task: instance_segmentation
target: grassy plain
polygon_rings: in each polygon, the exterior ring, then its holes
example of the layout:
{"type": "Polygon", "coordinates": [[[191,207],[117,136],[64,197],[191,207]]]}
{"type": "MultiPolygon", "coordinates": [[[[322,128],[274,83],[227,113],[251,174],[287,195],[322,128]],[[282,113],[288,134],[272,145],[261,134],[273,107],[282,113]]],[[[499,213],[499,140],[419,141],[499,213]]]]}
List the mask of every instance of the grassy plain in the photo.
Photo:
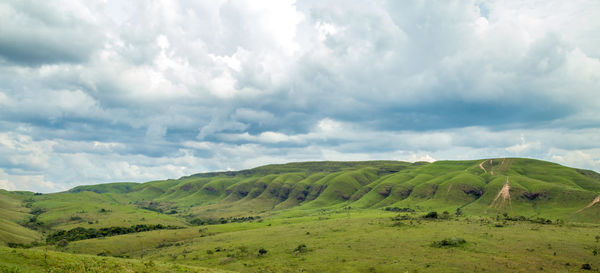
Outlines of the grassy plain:
{"type": "Polygon", "coordinates": [[[87,255],[75,255],[66,253],[36,249],[13,249],[5,247],[0,247],[0,272],[8,272],[12,273],[27,272],[57,272],[74,273],[85,272],[94,273],[117,272],[162,272],[166,273],[177,272],[226,272],[221,270],[202,268],[176,264],[172,264],[147,260],[124,259],[109,257],[102,257],[87,255]]]}
{"type": "Polygon", "coordinates": [[[600,251],[600,244],[596,236],[600,235],[599,226],[594,224],[543,224],[526,221],[509,221],[492,217],[466,216],[452,216],[448,219],[424,219],[419,215],[407,214],[406,220],[394,220],[399,214],[374,210],[349,211],[338,210],[302,217],[276,217],[255,223],[234,223],[197,227],[180,230],[157,231],[73,242],[61,250],[67,252],[91,254],[102,252],[139,259],[147,259],[172,263],[244,272],[475,272],[530,272],[534,271],[561,272],[579,271],[583,264],[589,264],[594,270],[600,268],[600,259],[593,251],[600,251]],[[433,242],[452,238],[463,238],[467,243],[454,247],[433,247],[433,242]],[[260,249],[267,250],[265,254],[259,254],[260,249]]]}

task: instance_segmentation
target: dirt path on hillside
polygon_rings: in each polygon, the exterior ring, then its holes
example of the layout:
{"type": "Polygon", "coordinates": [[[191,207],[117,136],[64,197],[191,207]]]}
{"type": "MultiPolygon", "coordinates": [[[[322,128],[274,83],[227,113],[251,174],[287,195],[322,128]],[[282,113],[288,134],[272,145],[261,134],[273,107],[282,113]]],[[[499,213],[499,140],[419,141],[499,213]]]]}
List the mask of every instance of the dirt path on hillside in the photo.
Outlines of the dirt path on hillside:
{"type": "Polygon", "coordinates": [[[479,167],[485,172],[483,173],[487,173],[487,171],[484,167],[483,165],[485,162],[485,160],[483,161],[479,164],[479,167]]]}
{"type": "MultiPolygon", "coordinates": [[[[485,159],[484,161],[482,161],[479,165],[479,167],[485,172],[483,173],[487,173],[487,171],[483,165],[486,161],[485,159]]],[[[490,174],[493,175],[494,175],[493,169],[492,171],[491,169],[493,163],[492,159],[489,160],[490,168],[490,174]]]]}
{"type": "Polygon", "coordinates": [[[510,194],[510,184],[509,179],[510,178],[506,177],[506,181],[504,185],[500,190],[490,205],[489,208],[493,207],[496,208],[506,208],[507,206],[512,209],[511,199],[510,194]]]}
{"type": "Polygon", "coordinates": [[[585,209],[589,208],[596,204],[600,202],[600,196],[597,196],[594,200],[585,207],[577,211],[576,213],[578,213],[584,210],[585,209]]]}

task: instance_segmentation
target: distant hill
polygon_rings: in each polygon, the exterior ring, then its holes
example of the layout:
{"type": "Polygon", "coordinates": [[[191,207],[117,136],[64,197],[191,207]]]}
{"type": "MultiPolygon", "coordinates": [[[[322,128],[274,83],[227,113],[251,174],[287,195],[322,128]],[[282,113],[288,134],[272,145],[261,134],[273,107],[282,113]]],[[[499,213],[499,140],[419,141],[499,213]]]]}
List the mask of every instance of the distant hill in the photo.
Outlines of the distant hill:
{"type": "Polygon", "coordinates": [[[331,208],[373,209],[394,208],[409,208],[416,211],[448,211],[453,213],[458,209],[466,215],[493,215],[504,213],[529,217],[541,217],[581,222],[600,222],[600,209],[594,201],[600,195],[600,174],[592,171],[576,169],[545,161],[520,158],[496,158],[462,161],[418,162],[414,163],[393,161],[335,162],[306,162],[268,165],[248,170],[204,173],[173,179],[140,183],[115,183],[75,187],[67,192],[38,195],[32,193],[0,191],[0,240],[6,242],[30,242],[40,237],[41,233],[55,229],[67,229],[80,226],[89,227],[129,226],[135,224],[159,224],[188,226],[193,219],[214,219],[231,217],[266,216],[283,212],[295,215],[331,208]]]}

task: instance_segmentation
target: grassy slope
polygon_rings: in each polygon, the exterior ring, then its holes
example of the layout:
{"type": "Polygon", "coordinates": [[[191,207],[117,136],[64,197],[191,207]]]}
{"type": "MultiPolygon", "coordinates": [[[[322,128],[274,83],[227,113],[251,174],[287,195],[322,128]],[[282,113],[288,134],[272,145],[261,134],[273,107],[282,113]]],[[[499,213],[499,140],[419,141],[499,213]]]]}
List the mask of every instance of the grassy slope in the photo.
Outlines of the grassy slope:
{"type": "Polygon", "coordinates": [[[69,229],[77,226],[94,227],[94,228],[116,226],[128,226],[136,224],[151,224],[178,225],[180,226],[187,225],[184,221],[173,216],[137,208],[129,203],[123,194],[117,194],[111,193],[99,194],[95,192],[85,191],[75,193],[64,193],[48,194],[34,197],[35,201],[32,206],[47,211],[39,216],[39,220],[46,224],[49,228],[56,229],[69,229]]]}
{"type": "Polygon", "coordinates": [[[21,207],[23,199],[28,198],[33,195],[31,194],[17,192],[11,193],[0,189],[0,242],[24,243],[28,243],[41,239],[41,234],[38,232],[24,227],[18,224],[25,221],[33,215],[28,214],[29,209],[21,207]]]}
{"type": "Polygon", "coordinates": [[[0,272],[95,272],[99,273],[106,272],[225,272],[220,270],[160,262],[156,262],[148,260],[141,260],[123,259],[108,257],[101,257],[86,255],[77,255],[51,251],[45,251],[41,249],[11,249],[4,247],[0,247],[0,272]]]}

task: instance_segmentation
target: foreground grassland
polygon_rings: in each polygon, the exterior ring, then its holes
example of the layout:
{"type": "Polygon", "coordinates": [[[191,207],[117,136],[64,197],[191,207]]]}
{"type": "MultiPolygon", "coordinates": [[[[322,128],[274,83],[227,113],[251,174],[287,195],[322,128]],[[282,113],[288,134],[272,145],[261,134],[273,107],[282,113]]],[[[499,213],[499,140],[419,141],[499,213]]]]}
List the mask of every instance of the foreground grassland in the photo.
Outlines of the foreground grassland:
{"type": "Polygon", "coordinates": [[[115,183],[77,187],[66,192],[48,194],[0,191],[0,243],[14,248],[0,248],[0,272],[203,272],[203,268],[249,272],[525,272],[537,271],[556,272],[599,271],[600,265],[600,174],[537,160],[517,158],[484,159],[486,160],[423,162],[374,161],[362,162],[308,162],[271,165],[235,172],[203,173],[181,178],[143,183],[115,183]],[[149,231],[137,228],[124,232],[117,231],[132,227],[154,227],[158,225],[168,228],[149,231]],[[56,234],[72,234],[62,238],[56,234]]]}
{"type": "Polygon", "coordinates": [[[146,260],[123,259],[108,257],[99,257],[87,255],[76,255],[51,251],[42,250],[20,249],[12,249],[4,247],[0,247],[0,272],[93,272],[97,273],[108,272],[205,272],[225,272],[223,271],[175,264],[171,264],[146,260]]]}
{"type": "Polygon", "coordinates": [[[158,231],[74,242],[61,250],[70,252],[92,254],[101,252],[116,255],[180,264],[245,272],[485,272],[530,272],[534,271],[561,272],[579,271],[585,263],[595,270],[600,269],[600,244],[596,236],[600,235],[599,226],[590,224],[542,224],[525,221],[506,221],[501,219],[463,216],[446,219],[425,219],[409,213],[406,220],[394,220],[395,214],[377,211],[362,211],[358,212],[324,214],[320,216],[267,220],[260,223],[239,223],[191,228],[183,230],[158,231]],[[433,243],[452,238],[464,239],[466,243],[455,246],[434,247],[433,243]],[[267,250],[263,255],[260,249],[267,250]]]}

